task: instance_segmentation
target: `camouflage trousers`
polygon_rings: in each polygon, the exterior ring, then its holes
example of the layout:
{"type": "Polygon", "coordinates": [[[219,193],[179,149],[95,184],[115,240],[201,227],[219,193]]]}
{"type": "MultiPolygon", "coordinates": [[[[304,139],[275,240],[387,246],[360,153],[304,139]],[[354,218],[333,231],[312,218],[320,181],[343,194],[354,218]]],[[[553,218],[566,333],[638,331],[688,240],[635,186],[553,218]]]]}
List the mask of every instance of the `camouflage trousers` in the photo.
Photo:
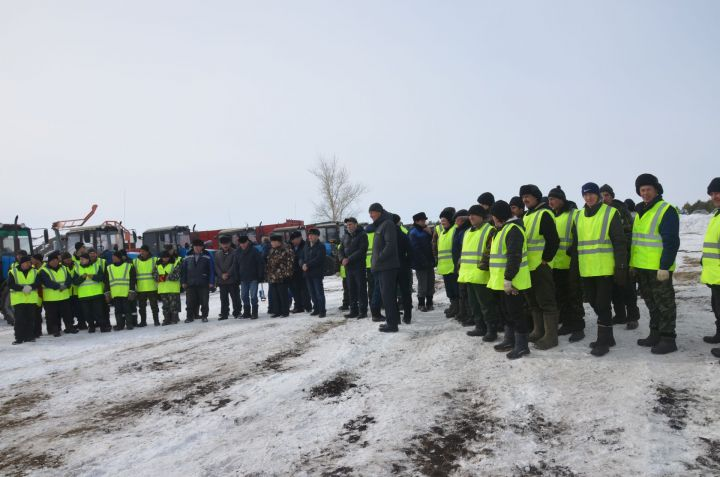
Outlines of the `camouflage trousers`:
{"type": "Polygon", "coordinates": [[[162,305],[163,317],[166,322],[178,319],[181,307],[180,294],[172,293],[164,293],[159,295],[160,299],[161,297],[162,305]]]}
{"type": "Polygon", "coordinates": [[[657,271],[653,270],[637,269],[636,272],[641,295],[648,309],[650,316],[650,329],[659,331],[662,336],[671,337],[675,337],[676,319],[676,305],[674,288],[671,273],[669,279],[663,282],[657,281],[657,271]]]}

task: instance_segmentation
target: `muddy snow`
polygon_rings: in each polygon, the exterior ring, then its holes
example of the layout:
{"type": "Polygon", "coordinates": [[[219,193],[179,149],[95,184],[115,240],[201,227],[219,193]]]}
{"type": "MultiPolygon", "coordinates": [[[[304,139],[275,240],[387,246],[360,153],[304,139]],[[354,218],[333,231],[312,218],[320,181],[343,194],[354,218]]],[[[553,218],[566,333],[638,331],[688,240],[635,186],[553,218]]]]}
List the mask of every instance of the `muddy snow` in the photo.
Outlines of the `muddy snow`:
{"type": "Polygon", "coordinates": [[[12,329],[0,325],[0,475],[180,476],[213,475],[429,475],[566,476],[623,475],[720,475],[720,388],[717,377],[720,366],[701,337],[714,331],[708,289],[698,284],[700,251],[707,216],[684,217],[677,283],[679,352],[657,357],[634,342],[647,334],[648,317],[643,305],[640,329],[631,331],[616,327],[617,346],[603,359],[590,356],[588,343],[595,333],[594,316],[587,309],[588,339],[571,345],[564,336],[559,347],[511,362],[442,314],[444,293],[438,290],[439,306],[434,312],[415,314],[412,325],[402,325],[398,334],[381,334],[370,320],[344,320],[337,308],[341,297],[339,279],[327,279],[329,317],[320,319],[306,315],[275,319],[217,321],[219,296],[211,296],[211,321],[91,335],[84,333],[56,338],[44,336],[35,343],[11,347],[12,329]]]}

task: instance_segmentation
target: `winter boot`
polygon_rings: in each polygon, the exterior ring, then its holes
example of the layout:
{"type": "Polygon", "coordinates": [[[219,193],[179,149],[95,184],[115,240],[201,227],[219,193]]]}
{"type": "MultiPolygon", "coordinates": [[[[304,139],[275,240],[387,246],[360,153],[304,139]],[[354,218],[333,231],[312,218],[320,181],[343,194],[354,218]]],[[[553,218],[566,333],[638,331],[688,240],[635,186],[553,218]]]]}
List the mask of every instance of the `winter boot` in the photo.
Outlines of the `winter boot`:
{"type": "Polygon", "coordinates": [[[509,351],[513,349],[515,345],[515,335],[511,327],[505,325],[504,330],[504,338],[502,342],[494,346],[494,349],[499,352],[505,352],[509,351]]]}
{"type": "Polygon", "coordinates": [[[529,335],[528,340],[534,343],[544,336],[545,332],[544,327],[543,315],[541,311],[532,311],[533,327],[533,331],[529,335]]]}
{"type": "Polygon", "coordinates": [[[476,337],[484,337],[487,333],[487,329],[484,323],[480,324],[481,323],[476,323],[474,329],[470,331],[466,332],[467,336],[476,337]]]}
{"type": "Polygon", "coordinates": [[[125,315],[120,315],[116,317],[116,326],[113,327],[114,330],[117,331],[123,330],[125,327],[125,323],[126,319],[125,315]]]}
{"type": "Polygon", "coordinates": [[[484,336],[483,337],[483,341],[486,342],[492,342],[496,341],[498,337],[497,332],[497,328],[496,324],[491,324],[487,326],[487,330],[484,336]]]}
{"type": "Polygon", "coordinates": [[[564,336],[573,333],[569,326],[565,324],[561,324],[558,330],[558,336],[564,336]]]}
{"type": "Polygon", "coordinates": [[[674,337],[661,336],[659,343],[651,348],[651,354],[657,354],[662,355],[677,351],[677,346],[674,337]]]}
{"type": "Polygon", "coordinates": [[[603,356],[609,352],[610,347],[615,345],[612,326],[598,325],[598,336],[597,340],[593,344],[591,354],[598,357],[603,356]]]}
{"type": "Polygon", "coordinates": [[[612,324],[626,324],[629,320],[627,316],[626,309],[624,305],[615,307],[615,315],[612,320],[612,324]]]}
{"type": "Polygon", "coordinates": [[[458,310],[456,316],[455,314],[455,319],[464,326],[470,326],[474,325],[474,321],[473,321],[468,309],[468,305],[467,300],[460,298],[462,299],[458,299],[458,310]]]}
{"type": "Polygon", "coordinates": [[[433,301],[433,296],[428,296],[427,298],[426,296],[425,309],[424,311],[430,311],[434,310],[433,301]]]}
{"type": "Polygon", "coordinates": [[[648,337],[646,338],[637,340],[637,345],[645,347],[653,347],[660,343],[660,334],[658,330],[651,329],[648,337]]]}
{"type": "MultiPolygon", "coordinates": [[[[154,326],[160,326],[161,323],[160,322],[159,317],[157,313],[153,313],[153,322],[154,326]]],[[[145,322],[144,318],[142,322],[145,323],[145,322]]]]}
{"type": "Polygon", "coordinates": [[[350,313],[343,315],[343,317],[347,319],[356,318],[360,315],[359,314],[357,310],[351,310],[350,313]]]}
{"type": "Polygon", "coordinates": [[[427,311],[425,307],[425,297],[418,297],[418,311],[424,312],[427,311]]]}
{"type": "Polygon", "coordinates": [[[515,344],[513,348],[506,356],[508,359],[513,360],[521,358],[523,356],[530,354],[530,351],[528,345],[528,334],[524,333],[515,333],[515,344]]]}
{"type": "Polygon", "coordinates": [[[129,330],[133,330],[136,326],[137,316],[133,314],[130,314],[126,320],[126,329],[129,330]]]}
{"type": "Polygon", "coordinates": [[[455,318],[458,312],[458,299],[456,298],[452,298],[454,299],[450,299],[450,306],[445,310],[445,314],[447,318],[455,318]]]}
{"type": "Polygon", "coordinates": [[[147,326],[146,315],[146,311],[143,309],[141,309],[139,315],[140,313],[140,320],[138,324],[137,323],[137,327],[145,327],[147,326]]]}
{"type": "Polygon", "coordinates": [[[257,319],[258,317],[258,305],[252,305],[251,318],[252,319],[257,319]]]}
{"type": "Polygon", "coordinates": [[[703,341],[707,343],[714,344],[720,343],[720,323],[716,322],[716,332],[714,336],[705,336],[703,337],[703,341]]]}
{"type": "Polygon", "coordinates": [[[242,313],[241,318],[246,319],[251,318],[251,310],[250,310],[247,308],[245,308],[242,313]]]}
{"type": "Polygon", "coordinates": [[[171,323],[174,324],[178,324],[180,320],[179,313],[180,312],[173,312],[172,314],[172,318],[171,323]]]}
{"type": "Polygon", "coordinates": [[[383,322],[385,321],[385,317],[381,314],[380,310],[371,310],[371,315],[373,323],[374,322],[383,322]]]}
{"type": "Polygon", "coordinates": [[[546,350],[558,346],[558,336],[557,332],[558,328],[558,319],[559,317],[557,313],[544,314],[544,321],[545,335],[540,339],[535,342],[535,348],[541,350],[546,350]]]}
{"type": "Polygon", "coordinates": [[[571,332],[569,339],[569,342],[574,343],[582,340],[586,337],[585,336],[584,330],[577,330],[579,331],[575,331],[571,332]]]}
{"type": "Polygon", "coordinates": [[[411,324],[412,316],[412,309],[407,309],[405,311],[402,319],[403,323],[407,324],[411,324]]]}
{"type": "Polygon", "coordinates": [[[719,358],[720,358],[720,348],[712,348],[711,350],[711,354],[716,357],[719,358]]]}
{"type": "Polygon", "coordinates": [[[638,328],[639,324],[637,320],[632,320],[627,322],[626,327],[627,330],[633,330],[638,328]]]}

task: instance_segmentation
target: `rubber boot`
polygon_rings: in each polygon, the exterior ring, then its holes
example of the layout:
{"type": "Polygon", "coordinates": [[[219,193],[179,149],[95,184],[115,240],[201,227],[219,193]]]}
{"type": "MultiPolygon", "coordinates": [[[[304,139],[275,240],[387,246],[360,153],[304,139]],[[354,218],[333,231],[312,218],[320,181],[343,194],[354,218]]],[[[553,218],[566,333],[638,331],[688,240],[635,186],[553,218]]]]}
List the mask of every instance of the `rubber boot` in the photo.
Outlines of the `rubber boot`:
{"type": "MultiPolygon", "coordinates": [[[[160,326],[161,323],[160,322],[159,318],[158,313],[153,313],[153,322],[154,326],[160,326]]],[[[144,323],[145,323],[144,319],[143,322],[144,323]]]]}
{"type": "Polygon", "coordinates": [[[425,307],[426,307],[425,311],[430,311],[434,310],[433,301],[433,296],[427,296],[426,299],[425,307]]]}
{"type": "Polygon", "coordinates": [[[116,331],[119,331],[124,329],[125,327],[125,323],[126,319],[125,315],[120,315],[116,317],[116,320],[117,324],[112,328],[116,331]]]}
{"type": "Polygon", "coordinates": [[[133,330],[136,325],[137,318],[136,315],[135,315],[131,313],[131,314],[127,316],[126,321],[126,329],[129,330],[133,330]]]}
{"type": "Polygon", "coordinates": [[[715,335],[711,336],[705,336],[703,337],[703,341],[707,343],[714,344],[720,343],[720,323],[716,322],[716,331],[715,335]]]}
{"type": "Polygon", "coordinates": [[[626,309],[624,305],[620,306],[614,307],[615,311],[615,315],[612,320],[613,324],[626,324],[629,320],[627,316],[626,309]]]}
{"type": "Polygon", "coordinates": [[[715,357],[716,357],[720,358],[720,348],[712,348],[711,350],[711,354],[715,357]]]}
{"type": "Polygon", "coordinates": [[[611,346],[615,345],[612,326],[598,325],[598,336],[597,340],[593,344],[591,354],[598,357],[603,356],[609,352],[611,346]]]}
{"type": "Polygon", "coordinates": [[[487,328],[484,323],[478,322],[476,322],[475,327],[473,330],[466,332],[467,336],[476,337],[484,337],[487,333],[487,328]]]}
{"type": "Polygon", "coordinates": [[[530,333],[528,338],[530,342],[534,343],[544,336],[545,332],[544,327],[543,315],[541,311],[532,311],[533,327],[533,331],[530,333]]]}
{"type": "Polygon", "coordinates": [[[651,348],[651,354],[657,354],[662,355],[677,351],[677,347],[676,342],[674,337],[661,336],[659,343],[651,348]]]}
{"type": "Polygon", "coordinates": [[[570,336],[568,340],[571,343],[580,341],[584,339],[585,338],[585,334],[584,330],[578,330],[570,333],[570,336]]]}
{"type": "Polygon", "coordinates": [[[496,341],[498,337],[497,332],[497,325],[493,323],[494,324],[488,324],[487,327],[487,331],[483,337],[483,341],[486,342],[492,342],[496,341]]]}
{"type": "Polygon", "coordinates": [[[650,347],[656,346],[660,341],[660,334],[658,330],[651,329],[649,336],[643,339],[636,340],[639,346],[650,347]]]}
{"type": "Polygon", "coordinates": [[[384,316],[381,314],[380,310],[372,310],[371,308],[371,313],[372,321],[375,322],[382,322],[386,321],[384,316]]]}
{"type": "Polygon", "coordinates": [[[146,311],[143,309],[141,309],[139,315],[140,313],[140,320],[138,324],[137,323],[137,327],[145,327],[147,326],[146,317],[146,311]]]}
{"type": "Polygon", "coordinates": [[[558,328],[558,321],[559,315],[556,313],[548,313],[544,315],[544,321],[545,335],[540,339],[535,342],[535,348],[541,350],[546,350],[558,346],[558,336],[557,332],[558,328]]]}
{"type": "Polygon", "coordinates": [[[458,312],[458,299],[456,298],[452,298],[454,299],[450,299],[450,304],[449,308],[445,310],[445,314],[447,318],[455,318],[458,312]]]}
{"type": "Polygon", "coordinates": [[[513,360],[521,358],[522,356],[529,355],[530,351],[528,345],[528,334],[524,333],[515,333],[515,345],[513,348],[506,356],[508,359],[513,360]]]}
{"type": "Polygon", "coordinates": [[[258,306],[259,305],[255,304],[253,305],[252,306],[251,319],[257,319],[258,317],[258,306]]]}
{"type": "Polygon", "coordinates": [[[515,335],[511,327],[505,325],[504,330],[504,338],[502,342],[494,346],[494,349],[499,352],[505,352],[509,351],[513,349],[515,345],[515,335]]]}
{"type": "Polygon", "coordinates": [[[425,297],[418,297],[418,311],[422,312],[427,311],[425,307],[425,297]]]}
{"type": "MultiPolygon", "coordinates": [[[[468,308],[466,300],[462,299],[458,299],[458,310],[454,318],[460,323],[464,325],[471,320],[471,318],[468,312],[468,308]]],[[[470,323],[471,325],[475,323],[470,323]]]]}

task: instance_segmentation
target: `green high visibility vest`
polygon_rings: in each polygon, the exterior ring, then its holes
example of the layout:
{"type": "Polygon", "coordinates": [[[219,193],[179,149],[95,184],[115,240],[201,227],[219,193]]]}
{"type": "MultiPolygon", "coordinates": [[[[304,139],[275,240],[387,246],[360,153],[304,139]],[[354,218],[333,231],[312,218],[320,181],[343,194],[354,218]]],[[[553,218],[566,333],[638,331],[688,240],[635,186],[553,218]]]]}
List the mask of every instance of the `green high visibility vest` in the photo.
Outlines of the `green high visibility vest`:
{"type": "Polygon", "coordinates": [[[581,277],[589,277],[610,276],[614,275],[615,263],[612,243],[609,236],[610,223],[613,217],[618,213],[616,208],[602,204],[595,215],[587,218],[583,212],[578,219],[577,226],[578,246],[577,250],[581,277]]]}
{"type": "MultiPolygon", "coordinates": [[[[11,306],[15,306],[25,304],[30,304],[37,305],[39,298],[39,294],[37,289],[33,289],[29,294],[26,294],[22,291],[11,290],[10,297],[11,306]]],[[[19,267],[9,269],[9,273],[12,274],[16,284],[21,286],[32,285],[36,282],[38,271],[32,267],[28,272],[26,276],[19,267]]]]}
{"type": "MultiPolygon", "coordinates": [[[[543,214],[549,214],[550,218],[554,215],[547,209],[539,209],[541,210],[524,215],[523,220],[525,226],[527,241],[528,259],[528,263],[531,271],[535,271],[542,261],[542,256],[546,243],[545,239],[540,233],[540,224],[543,214]]],[[[548,266],[553,269],[553,263],[549,262],[548,266]]]]}
{"type": "Polygon", "coordinates": [[[119,265],[112,264],[107,268],[109,287],[110,285],[110,291],[112,298],[127,297],[130,290],[130,270],[132,265],[126,262],[119,265]]]}
{"type": "Polygon", "coordinates": [[[720,285],[720,216],[716,212],[709,224],[704,238],[703,245],[702,265],[701,282],[710,285],[720,285]]]}
{"type": "MultiPolygon", "coordinates": [[[[662,238],[659,232],[660,224],[664,216],[672,206],[663,200],[659,200],[653,207],[642,214],[638,214],[635,219],[633,224],[630,266],[635,268],[649,270],[659,270],[660,264],[663,248],[662,238]]],[[[674,262],[669,271],[675,270],[674,262]]]]}
{"type": "Polygon", "coordinates": [[[453,239],[456,229],[456,225],[452,225],[448,230],[442,229],[439,234],[437,243],[438,249],[438,256],[437,273],[441,275],[448,275],[454,273],[454,264],[452,256],[452,247],[453,239]]]}
{"type": "Polygon", "coordinates": [[[553,260],[553,268],[557,269],[566,270],[570,268],[571,261],[571,257],[567,255],[567,252],[572,243],[572,225],[577,223],[577,218],[580,212],[577,208],[569,211],[564,212],[560,215],[555,217],[555,221],[556,227],[560,241],[558,250],[553,260]]]}
{"type": "Polygon", "coordinates": [[[487,284],[490,276],[490,272],[485,270],[481,270],[478,266],[482,258],[483,251],[485,250],[491,227],[489,223],[484,223],[481,227],[475,230],[469,229],[464,233],[458,278],[458,283],[487,284]]]}
{"type": "MultiPolygon", "coordinates": [[[[160,281],[158,284],[158,294],[179,294],[181,285],[179,280],[170,281],[169,279],[165,281],[160,281]]],[[[170,275],[176,266],[176,263],[169,263],[165,265],[158,263],[157,268],[158,275],[161,277],[170,275]]]]}
{"type": "Polygon", "coordinates": [[[371,268],[371,262],[373,247],[374,237],[375,233],[370,231],[367,235],[368,241],[368,245],[366,257],[366,268],[369,269],[371,268]]]}
{"type": "Polygon", "coordinates": [[[521,263],[518,272],[512,280],[513,286],[518,290],[525,290],[531,287],[530,269],[528,263],[527,241],[525,232],[519,225],[512,223],[507,223],[503,227],[496,235],[491,243],[490,264],[489,262],[490,273],[490,277],[487,288],[500,291],[504,290],[505,273],[507,264],[507,235],[512,228],[516,228],[523,234],[523,241],[521,263]]]}
{"type": "MultiPolygon", "coordinates": [[[[65,284],[69,275],[67,268],[63,265],[60,265],[57,271],[45,266],[42,267],[41,272],[46,274],[51,281],[59,285],[65,284]]],[[[62,291],[45,287],[43,289],[43,300],[46,302],[55,302],[67,300],[71,297],[71,290],[69,287],[62,291]]]]}
{"type": "Polygon", "coordinates": [[[142,260],[139,258],[135,258],[133,262],[136,270],[136,292],[150,292],[157,291],[158,286],[153,276],[153,271],[157,262],[157,257],[151,257],[146,260],[142,260]]]}
{"type": "Polygon", "coordinates": [[[409,232],[407,228],[403,225],[400,225],[400,229],[403,233],[407,235],[409,232]]]}
{"type": "MultiPolygon", "coordinates": [[[[79,299],[97,296],[104,294],[104,283],[95,281],[91,278],[86,278],[78,287],[78,297],[79,299]]],[[[92,276],[98,273],[100,265],[98,261],[85,267],[81,265],[77,267],[77,274],[82,276],[88,274],[92,276]]]]}

